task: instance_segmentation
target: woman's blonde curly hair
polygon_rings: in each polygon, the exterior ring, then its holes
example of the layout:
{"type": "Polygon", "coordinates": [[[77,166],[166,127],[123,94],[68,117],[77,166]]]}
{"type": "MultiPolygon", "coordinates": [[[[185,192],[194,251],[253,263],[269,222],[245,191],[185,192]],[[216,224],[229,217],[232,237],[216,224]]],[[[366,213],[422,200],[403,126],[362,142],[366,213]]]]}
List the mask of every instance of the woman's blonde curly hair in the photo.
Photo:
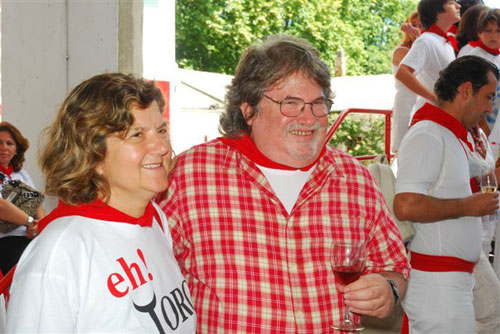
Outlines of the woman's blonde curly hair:
{"type": "Polygon", "coordinates": [[[71,91],[62,104],[54,121],[43,133],[45,145],[40,151],[39,162],[40,167],[46,179],[45,193],[56,196],[65,203],[74,205],[93,201],[99,196],[106,200],[110,193],[109,186],[106,180],[96,172],[97,165],[104,160],[106,153],[105,138],[112,134],[119,133],[124,135],[134,121],[132,109],[147,109],[155,100],[162,112],[165,104],[162,93],[156,86],[154,82],[119,73],[107,73],[95,76],[81,83],[71,91]]]}

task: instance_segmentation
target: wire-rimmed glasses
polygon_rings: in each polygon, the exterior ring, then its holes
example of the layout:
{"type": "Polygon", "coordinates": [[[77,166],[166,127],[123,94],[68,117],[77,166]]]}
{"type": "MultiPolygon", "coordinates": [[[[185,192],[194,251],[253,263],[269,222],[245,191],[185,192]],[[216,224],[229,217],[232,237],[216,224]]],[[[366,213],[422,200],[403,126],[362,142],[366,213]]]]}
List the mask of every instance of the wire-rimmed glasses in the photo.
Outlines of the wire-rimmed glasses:
{"type": "Polygon", "coordinates": [[[287,117],[296,117],[300,115],[304,110],[306,105],[311,105],[312,114],[316,117],[325,117],[330,113],[333,102],[331,99],[323,98],[319,98],[311,102],[306,102],[302,99],[297,97],[288,97],[280,101],[275,100],[265,94],[263,95],[273,102],[280,105],[280,110],[281,114],[287,117]]]}

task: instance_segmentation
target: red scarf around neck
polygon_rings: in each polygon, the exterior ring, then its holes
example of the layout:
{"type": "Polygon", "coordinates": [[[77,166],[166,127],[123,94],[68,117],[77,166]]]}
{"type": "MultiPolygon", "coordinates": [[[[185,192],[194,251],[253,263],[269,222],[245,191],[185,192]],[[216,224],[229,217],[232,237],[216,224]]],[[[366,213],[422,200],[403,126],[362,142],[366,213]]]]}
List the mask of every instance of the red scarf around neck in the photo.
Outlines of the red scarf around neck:
{"type": "Polygon", "coordinates": [[[432,26],[428,29],[423,31],[423,33],[434,33],[444,38],[453,48],[457,53],[458,51],[458,45],[455,37],[447,34],[436,25],[430,25],[432,26]]]}
{"type": "Polygon", "coordinates": [[[249,135],[246,135],[238,138],[232,139],[221,137],[217,138],[227,145],[234,148],[246,156],[255,163],[261,166],[274,169],[291,170],[296,170],[307,171],[313,166],[314,166],[321,157],[326,151],[326,147],[323,148],[318,157],[314,162],[307,166],[301,168],[297,168],[285,165],[280,164],[273,161],[260,152],[260,151],[252,140],[249,135]]]}
{"type": "Polygon", "coordinates": [[[0,166],[0,172],[7,175],[10,178],[13,171],[13,165],[11,164],[9,164],[7,168],[6,168],[1,165],[0,166]]]}
{"type": "Polygon", "coordinates": [[[478,41],[470,41],[468,44],[472,47],[478,47],[489,53],[493,55],[499,55],[500,53],[500,49],[492,49],[487,47],[481,40],[476,40],[478,41]]]}
{"type": "Polygon", "coordinates": [[[446,128],[452,132],[456,137],[467,145],[471,152],[474,152],[474,148],[472,144],[468,140],[467,131],[463,124],[459,122],[456,118],[447,113],[440,108],[435,106],[428,103],[425,103],[414,115],[411,122],[410,127],[419,122],[427,120],[432,121],[446,128]]]}
{"type": "Polygon", "coordinates": [[[58,206],[48,215],[38,222],[38,228],[40,232],[50,223],[55,219],[68,216],[81,216],[89,218],[121,223],[134,224],[144,227],[152,227],[153,216],[162,227],[162,224],[158,213],[151,202],[148,203],[143,216],[136,218],[128,215],[110,206],[99,199],[95,200],[95,201],[74,206],[59,201],[58,206]]]}

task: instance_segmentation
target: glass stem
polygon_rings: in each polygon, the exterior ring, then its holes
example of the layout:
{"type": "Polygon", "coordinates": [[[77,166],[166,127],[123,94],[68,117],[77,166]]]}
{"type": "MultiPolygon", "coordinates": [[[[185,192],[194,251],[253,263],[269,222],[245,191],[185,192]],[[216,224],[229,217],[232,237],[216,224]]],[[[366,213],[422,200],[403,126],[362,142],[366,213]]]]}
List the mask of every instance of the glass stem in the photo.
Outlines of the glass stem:
{"type": "Polygon", "coordinates": [[[343,294],[344,310],[344,318],[343,322],[346,323],[351,323],[350,314],[349,309],[348,311],[348,307],[345,302],[345,298],[343,294]]]}

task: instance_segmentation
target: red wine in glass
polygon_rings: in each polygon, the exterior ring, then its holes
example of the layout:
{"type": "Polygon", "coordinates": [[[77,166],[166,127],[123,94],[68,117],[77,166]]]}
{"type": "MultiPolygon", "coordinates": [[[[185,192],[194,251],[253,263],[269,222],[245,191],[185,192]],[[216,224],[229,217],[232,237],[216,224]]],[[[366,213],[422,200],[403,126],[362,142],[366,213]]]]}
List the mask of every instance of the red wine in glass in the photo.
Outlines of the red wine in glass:
{"type": "MultiPolygon", "coordinates": [[[[342,242],[334,242],[331,247],[330,254],[330,258],[332,269],[334,273],[336,282],[340,285],[345,286],[359,279],[364,269],[366,255],[364,243],[360,241],[342,242]]],[[[365,328],[361,323],[357,324],[352,321],[347,307],[345,305],[344,310],[344,317],[342,322],[333,324],[332,328],[341,331],[359,331],[365,328]]]]}
{"type": "Polygon", "coordinates": [[[344,286],[349,284],[357,280],[361,275],[363,271],[364,265],[362,264],[357,264],[359,265],[345,266],[337,266],[333,269],[335,276],[336,280],[340,282],[340,284],[344,286]]]}

